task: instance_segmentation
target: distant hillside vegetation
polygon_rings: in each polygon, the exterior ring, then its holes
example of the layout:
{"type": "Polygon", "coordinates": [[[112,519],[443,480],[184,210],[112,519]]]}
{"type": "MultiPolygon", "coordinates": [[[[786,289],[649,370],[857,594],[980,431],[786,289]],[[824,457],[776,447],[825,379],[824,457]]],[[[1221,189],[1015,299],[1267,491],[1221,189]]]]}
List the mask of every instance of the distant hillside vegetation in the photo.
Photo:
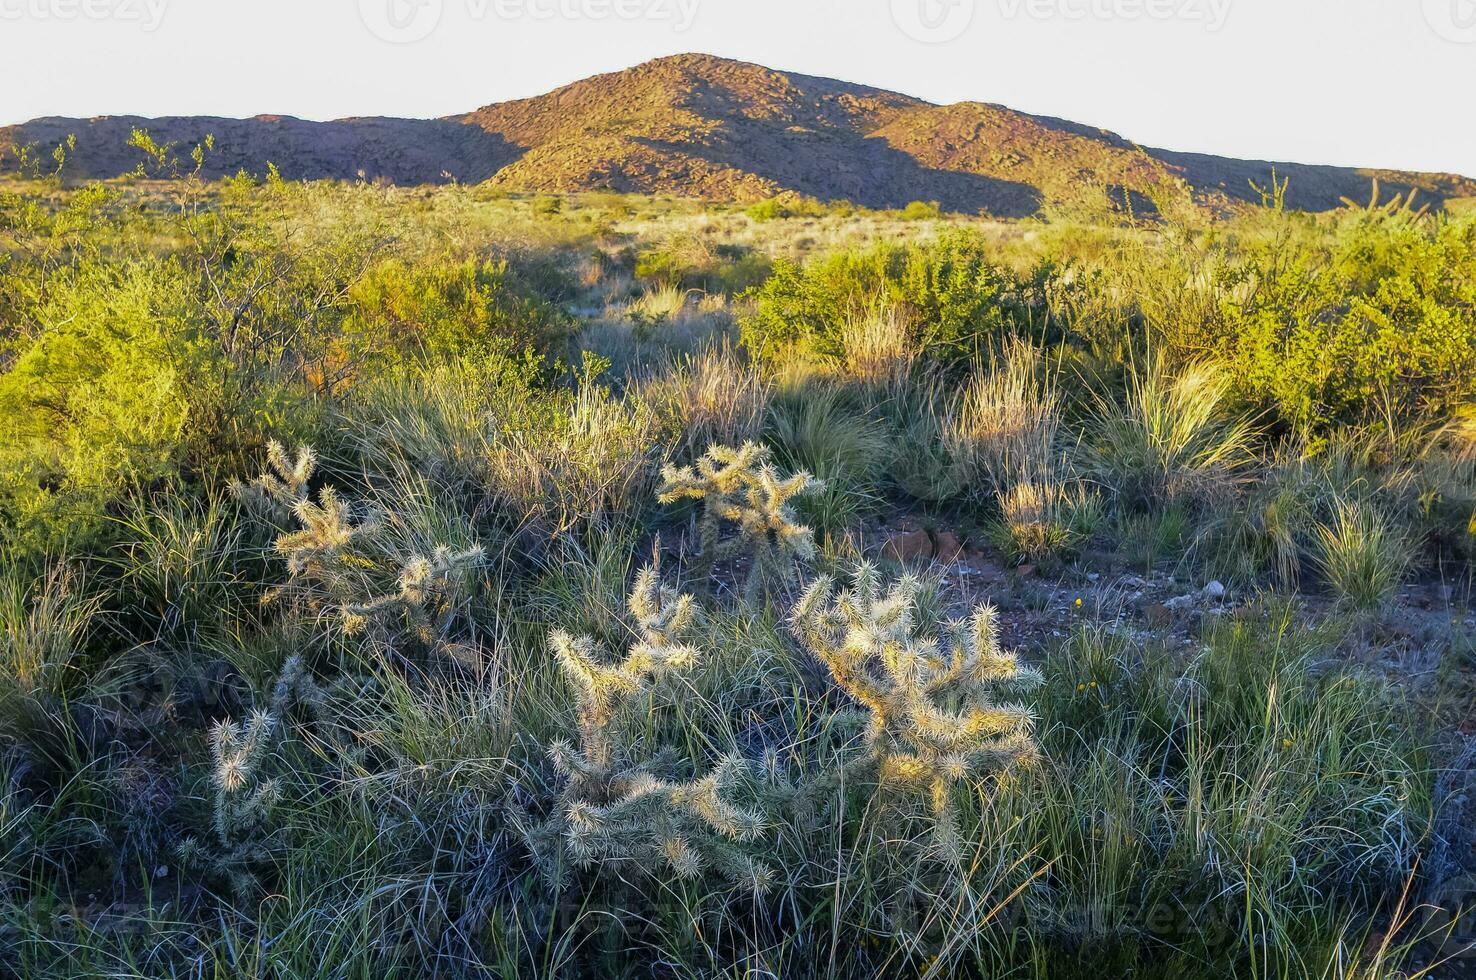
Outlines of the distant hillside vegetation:
{"type": "Polygon", "coordinates": [[[1476,180],[1458,176],[1248,161],[1140,147],[1108,131],[983,103],[939,106],[896,93],[703,55],[678,55],[577,82],[540,97],[493,105],[441,120],[366,118],[313,122],[275,115],[236,120],[209,117],[40,119],[0,130],[1,169],[17,167],[15,149],[34,144],[41,158],[72,133],[78,140],[67,171],[74,178],[108,178],[132,171],[139,157],[126,143],[134,127],[146,129],[157,141],[177,143],[180,155],[209,133],[218,146],[207,167],[212,176],[263,169],[269,161],[291,179],[368,177],[403,184],[485,181],[507,190],[547,192],[614,190],[743,202],[789,193],[874,207],[899,207],[915,200],[936,201],[950,211],[1019,217],[1082,203],[1127,202],[1146,209],[1168,189],[1207,207],[1261,201],[1251,184],[1269,185],[1273,170],[1290,180],[1289,206],[1306,210],[1331,210],[1345,197],[1365,200],[1375,178],[1389,194],[1416,190],[1427,204],[1476,197],[1476,180]]]}

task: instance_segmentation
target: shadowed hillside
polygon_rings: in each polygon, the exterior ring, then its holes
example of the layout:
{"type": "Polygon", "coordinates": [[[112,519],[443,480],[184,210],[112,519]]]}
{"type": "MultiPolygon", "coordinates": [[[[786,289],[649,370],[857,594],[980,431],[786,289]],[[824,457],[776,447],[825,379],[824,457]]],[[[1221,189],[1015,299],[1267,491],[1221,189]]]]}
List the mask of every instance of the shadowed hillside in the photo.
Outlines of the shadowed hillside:
{"type": "MultiPolygon", "coordinates": [[[[679,55],[571,84],[544,96],[489,106],[442,120],[363,118],[320,123],[271,115],[240,121],[206,117],[42,119],[0,130],[0,149],[34,145],[41,155],[73,133],[79,141],[68,168],[73,177],[113,177],[136,167],[138,155],[125,144],[135,126],[183,150],[212,133],[218,149],[206,168],[212,176],[274,164],[290,179],[375,177],[400,184],[483,181],[513,191],[568,192],[603,189],[746,202],[790,191],[824,200],[847,199],[869,207],[899,207],[915,200],[937,201],[948,210],[1013,217],[1033,215],[1043,207],[1133,199],[1139,207],[1167,186],[1188,187],[1197,203],[1213,206],[1260,199],[1250,184],[1269,185],[1274,164],[1142,148],[1109,131],[978,102],[942,106],[860,85],[789,73],[705,55],[679,55]]],[[[1375,177],[1389,193],[1418,190],[1428,203],[1476,196],[1476,180],[1454,176],[1276,163],[1276,172],[1291,179],[1289,205],[1310,211],[1335,208],[1343,197],[1366,199],[1375,177]]],[[[0,166],[16,168],[15,153],[0,166]]]]}

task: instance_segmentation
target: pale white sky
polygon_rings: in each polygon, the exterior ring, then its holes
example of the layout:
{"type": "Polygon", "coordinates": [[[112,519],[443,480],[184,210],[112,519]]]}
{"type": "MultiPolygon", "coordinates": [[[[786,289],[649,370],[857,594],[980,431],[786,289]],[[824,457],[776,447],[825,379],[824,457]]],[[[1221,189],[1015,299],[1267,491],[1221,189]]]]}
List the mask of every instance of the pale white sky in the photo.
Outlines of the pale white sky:
{"type": "Polygon", "coordinates": [[[1109,128],[1146,145],[1257,158],[1476,173],[1476,0],[0,0],[0,124],[42,115],[289,114],[318,119],[355,115],[436,116],[539,93],[580,77],[683,51],[699,51],[890,88],[937,101],[984,100],[1109,128]]]}

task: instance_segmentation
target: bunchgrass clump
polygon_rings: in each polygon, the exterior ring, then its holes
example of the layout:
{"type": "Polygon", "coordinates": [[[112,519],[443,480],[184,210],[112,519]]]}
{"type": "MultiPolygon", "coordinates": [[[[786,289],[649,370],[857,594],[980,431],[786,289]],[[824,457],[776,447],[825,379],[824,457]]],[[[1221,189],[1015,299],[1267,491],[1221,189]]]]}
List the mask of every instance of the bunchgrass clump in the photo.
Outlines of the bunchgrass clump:
{"type": "Polygon", "coordinates": [[[1210,362],[1196,363],[1174,372],[1162,356],[1153,356],[1145,364],[1131,366],[1124,400],[1100,399],[1090,433],[1090,451],[1094,470],[1104,484],[1112,488],[1130,509],[1160,508],[1177,503],[1195,503],[1226,498],[1252,459],[1252,427],[1230,413],[1232,380],[1222,368],[1210,362]]]}
{"type": "Polygon", "coordinates": [[[1386,607],[1407,575],[1410,565],[1411,543],[1375,505],[1361,501],[1343,501],[1337,505],[1331,522],[1318,527],[1317,564],[1328,586],[1339,599],[1360,611],[1377,611],[1386,607]]]}
{"type": "Polygon", "coordinates": [[[1017,564],[1049,565],[1073,556],[1090,537],[1100,522],[1103,508],[1094,493],[1082,486],[1068,487],[1047,477],[1039,481],[1022,482],[1001,493],[999,501],[1000,518],[989,527],[991,541],[1000,552],[1017,564]]]}

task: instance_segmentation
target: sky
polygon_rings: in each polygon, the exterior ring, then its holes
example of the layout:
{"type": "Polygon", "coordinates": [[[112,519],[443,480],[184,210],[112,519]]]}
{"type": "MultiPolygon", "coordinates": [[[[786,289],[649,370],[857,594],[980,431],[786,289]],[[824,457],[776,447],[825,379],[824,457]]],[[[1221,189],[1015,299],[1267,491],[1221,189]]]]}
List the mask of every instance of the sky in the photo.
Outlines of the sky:
{"type": "Polygon", "coordinates": [[[541,93],[582,77],[673,53],[697,51],[892,89],[938,102],[985,101],[1107,128],[1147,146],[1261,159],[1458,172],[1476,177],[1476,0],[211,0],[0,0],[0,125],[44,115],[284,114],[319,120],[354,115],[438,116],[541,93]]]}

